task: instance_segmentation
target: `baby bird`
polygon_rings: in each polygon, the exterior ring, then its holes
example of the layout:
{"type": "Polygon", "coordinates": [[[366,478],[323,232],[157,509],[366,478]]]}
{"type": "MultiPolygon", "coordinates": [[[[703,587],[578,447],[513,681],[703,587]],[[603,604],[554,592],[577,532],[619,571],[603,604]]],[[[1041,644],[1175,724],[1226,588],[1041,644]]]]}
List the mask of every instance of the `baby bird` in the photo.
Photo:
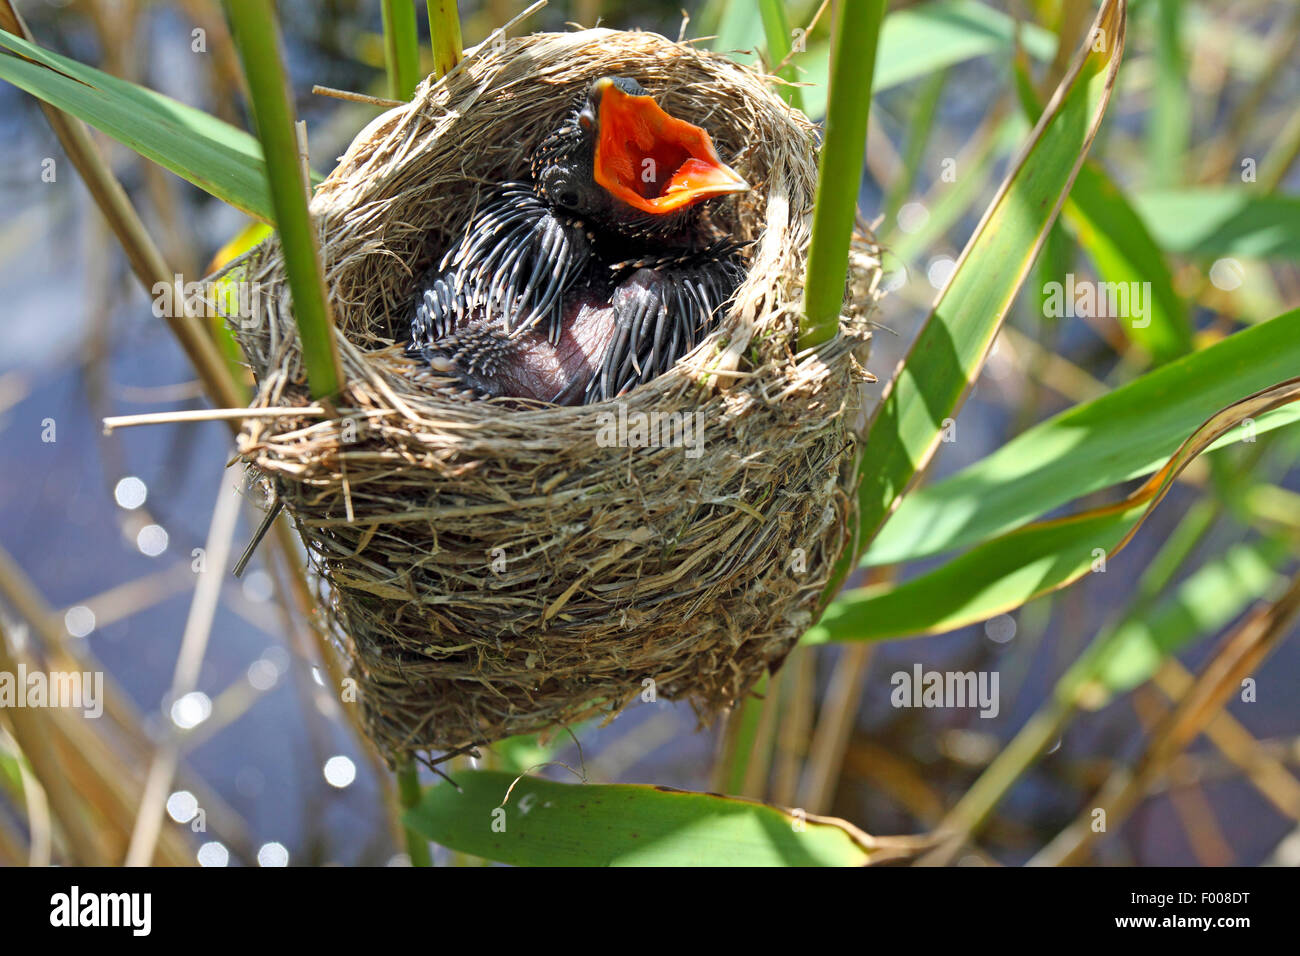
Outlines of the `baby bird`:
{"type": "Polygon", "coordinates": [[[475,212],[465,230],[423,284],[411,323],[408,351],[482,398],[513,397],[569,405],[603,401],[662,374],[706,335],[744,277],[743,244],[719,233],[707,214],[708,201],[749,189],[744,179],[720,160],[707,131],[667,114],[633,79],[607,76],[593,83],[583,100],[539,146],[530,163],[530,182],[503,182],[475,212]]]}

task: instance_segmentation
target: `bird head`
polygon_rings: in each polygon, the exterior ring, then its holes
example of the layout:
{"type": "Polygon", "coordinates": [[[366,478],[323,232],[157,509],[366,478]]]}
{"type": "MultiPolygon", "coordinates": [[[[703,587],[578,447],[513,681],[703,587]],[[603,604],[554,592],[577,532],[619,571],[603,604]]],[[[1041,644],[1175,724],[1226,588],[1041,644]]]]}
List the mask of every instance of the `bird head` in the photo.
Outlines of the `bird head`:
{"type": "Polygon", "coordinates": [[[592,84],[581,107],[537,150],[532,173],[542,196],[553,205],[622,232],[667,232],[680,225],[706,200],[748,190],[747,181],[721,161],[706,130],[670,115],[635,81],[624,77],[603,77],[592,84]]]}

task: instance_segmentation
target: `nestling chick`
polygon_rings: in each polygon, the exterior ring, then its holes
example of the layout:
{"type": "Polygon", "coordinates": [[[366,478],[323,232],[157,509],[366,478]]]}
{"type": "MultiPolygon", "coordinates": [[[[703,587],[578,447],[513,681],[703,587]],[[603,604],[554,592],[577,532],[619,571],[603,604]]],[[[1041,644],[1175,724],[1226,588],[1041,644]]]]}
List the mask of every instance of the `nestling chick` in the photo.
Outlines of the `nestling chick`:
{"type": "Polygon", "coordinates": [[[412,321],[409,351],[478,396],[519,397],[570,405],[606,400],[665,372],[708,332],[744,277],[743,244],[721,235],[704,213],[710,200],[747,190],[747,182],[721,161],[706,131],[669,115],[633,79],[608,76],[593,83],[581,104],[538,147],[531,163],[530,182],[504,182],[480,208],[424,284],[412,321]]]}

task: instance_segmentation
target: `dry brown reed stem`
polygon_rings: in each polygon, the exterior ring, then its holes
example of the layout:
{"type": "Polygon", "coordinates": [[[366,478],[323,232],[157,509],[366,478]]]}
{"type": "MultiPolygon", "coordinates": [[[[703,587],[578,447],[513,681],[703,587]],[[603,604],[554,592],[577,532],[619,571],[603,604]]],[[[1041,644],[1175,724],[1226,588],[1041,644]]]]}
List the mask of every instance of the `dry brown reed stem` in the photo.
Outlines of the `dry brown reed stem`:
{"type": "MultiPolygon", "coordinates": [[[[1300,822],[1300,782],[1285,763],[1269,752],[1263,743],[1257,739],[1228,710],[1220,710],[1204,728],[1205,735],[1227,762],[1241,770],[1262,796],[1282,814],[1300,822]]],[[[1153,675],[1152,682],[1169,700],[1175,702],[1183,697],[1193,684],[1194,678],[1176,658],[1170,657],[1153,675]]]]}
{"type": "MultiPolygon", "coordinates": [[[[56,614],[13,558],[0,547],[0,597],[28,627],[46,663],[53,669],[81,672],[104,672],[104,721],[96,722],[95,733],[79,718],[66,722],[73,728],[72,735],[94,751],[76,755],[80,760],[113,766],[114,788],[118,785],[122,767],[138,768],[154,746],[144,729],[144,719],[128,695],[87,649],[68,639],[56,614]]],[[[194,792],[207,812],[210,830],[221,835],[222,840],[247,857],[252,844],[242,820],[226,803],[187,767],[183,767],[181,781],[184,787],[194,792]]],[[[128,827],[136,805],[127,800],[123,820],[114,824],[128,827]]],[[[56,731],[52,729],[38,739],[47,740],[56,731]]],[[[54,711],[44,712],[52,718],[54,711]]]]}
{"type": "MultiPolygon", "coordinates": [[[[44,720],[37,712],[16,706],[5,711],[10,731],[31,767],[65,836],[68,858],[72,863],[84,865],[105,865],[110,862],[108,853],[75,791],[69,786],[67,773],[56,747],[50,746],[48,729],[43,726],[44,720]]],[[[17,668],[4,627],[0,623],[0,671],[16,674],[17,668]]]]}
{"type": "MultiPolygon", "coordinates": [[[[807,354],[793,354],[814,190],[816,138],[813,126],[779,99],[759,72],[653,34],[590,30],[538,35],[480,48],[439,83],[422,83],[410,105],[382,114],[359,135],[313,201],[346,382],[335,419],[249,419],[240,437],[240,454],[271,483],[295,521],[318,573],[319,597],[351,662],[369,733],[393,759],[419,750],[454,750],[620,711],[653,685],[656,696],[691,699],[703,719],[734,705],[766,670],[778,666],[808,624],[850,527],[863,348],[877,291],[878,261],[865,241],[856,247],[840,336],[807,354]],[[735,235],[754,240],[748,276],[719,328],[668,373],[612,403],[575,408],[508,406],[439,394],[400,349],[420,276],[445,249],[493,184],[526,176],[529,154],[595,78],[610,74],[635,77],[669,112],[709,129],[722,156],[751,182],[751,192],[720,207],[715,219],[735,235]],[[678,426],[669,443],[653,446],[615,428],[619,422],[678,426]]],[[[273,239],[233,266],[259,291],[260,321],[236,331],[259,384],[255,408],[310,405],[279,251],[273,239]]]]}
{"type": "Polygon", "coordinates": [[[1029,865],[1081,865],[1099,838],[1091,823],[1098,807],[1106,813],[1107,832],[1115,832],[1174,760],[1201,733],[1240,688],[1242,680],[1254,671],[1285,639],[1300,613],[1300,574],[1296,574],[1276,601],[1258,603],[1248,615],[1221,639],[1214,653],[1149,738],[1147,748],[1132,768],[1122,767],[1114,771],[1086,810],[1029,861],[1029,865]]]}

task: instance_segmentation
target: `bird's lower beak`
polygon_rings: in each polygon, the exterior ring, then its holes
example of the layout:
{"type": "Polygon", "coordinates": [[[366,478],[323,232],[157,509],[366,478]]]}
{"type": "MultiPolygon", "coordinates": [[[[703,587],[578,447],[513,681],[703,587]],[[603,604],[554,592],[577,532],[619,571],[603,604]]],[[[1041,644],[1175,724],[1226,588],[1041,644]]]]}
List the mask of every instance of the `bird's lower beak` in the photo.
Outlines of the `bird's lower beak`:
{"type": "Polygon", "coordinates": [[[600,90],[597,145],[595,156],[595,178],[598,184],[628,204],[650,214],[664,214],[713,197],[746,191],[749,187],[742,177],[721,161],[706,130],[675,118],[662,110],[651,96],[629,95],[608,79],[600,90]]]}

